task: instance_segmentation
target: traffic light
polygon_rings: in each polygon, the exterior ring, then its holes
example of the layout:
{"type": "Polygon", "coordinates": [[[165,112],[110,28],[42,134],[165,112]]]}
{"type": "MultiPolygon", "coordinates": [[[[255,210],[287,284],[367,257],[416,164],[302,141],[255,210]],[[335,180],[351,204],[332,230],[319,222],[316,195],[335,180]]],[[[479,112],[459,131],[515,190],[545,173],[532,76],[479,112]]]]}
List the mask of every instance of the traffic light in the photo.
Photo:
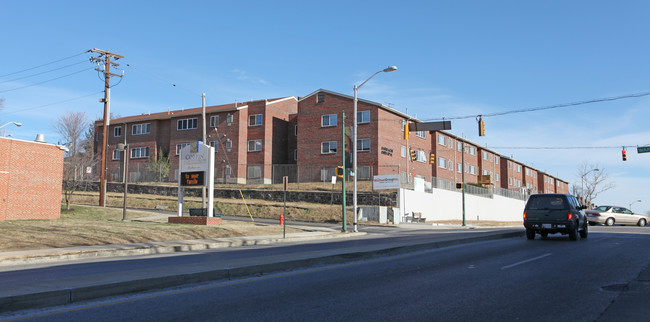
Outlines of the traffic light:
{"type": "Polygon", "coordinates": [[[336,169],[336,176],[341,178],[344,176],[345,170],[344,172],[344,167],[342,166],[338,166],[336,169]]]}
{"type": "Polygon", "coordinates": [[[481,117],[480,119],[479,117],[479,123],[478,121],[479,129],[479,136],[485,136],[485,124],[481,117]]]}
{"type": "Polygon", "coordinates": [[[431,164],[435,164],[435,155],[434,153],[430,153],[430,157],[429,162],[431,164]]]}
{"type": "Polygon", "coordinates": [[[624,148],[622,151],[622,160],[625,161],[627,160],[627,156],[626,151],[624,148]]]}
{"type": "Polygon", "coordinates": [[[409,129],[408,122],[407,120],[404,124],[404,129],[403,127],[404,133],[404,139],[407,140],[409,139],[409,129]]]}
{"type": "Polygon", "coordinates": [[[456,182],[456,188],[459,189],[463,189],[463,184],[462,182],[458,182],[457,184],[456,182]]]}
{"type": "Polygon", "coordinates": [[[417,159],[417,151],[413,149],[410,149],[410,153],[411,161],[416,161],[417,159]]]}

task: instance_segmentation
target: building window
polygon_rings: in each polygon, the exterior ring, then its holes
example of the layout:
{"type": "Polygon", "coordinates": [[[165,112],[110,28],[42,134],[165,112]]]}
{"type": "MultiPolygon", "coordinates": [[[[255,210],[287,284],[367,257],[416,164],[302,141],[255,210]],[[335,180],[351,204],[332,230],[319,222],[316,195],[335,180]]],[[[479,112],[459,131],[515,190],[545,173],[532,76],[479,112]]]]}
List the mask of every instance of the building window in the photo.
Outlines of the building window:
{"type": "Polygon", "coordinates": [[[121,151],[116,149],[113,152],[112,160],[120,160],[121,158],[121,151]]]}
{"type": "Polygon", "coordinates": [[[483,158],[484,160],[488,160],[489,156],[487,152],[485,151],[482,152],[483,158]]]}
{"type": "Polygon", "coordinates": [[[496,180],[495,178],[496,182],[499,182],[499,174],[497,173],[495,174],[496,180]]]}
{"type": "Polygon", "coordinates": [[[402,119],[400,122],[400,127],[402,132],[404,132],[406,123],[407,121],[402,119]]]}
{"type": "Polygon", "coordinates": [[[457,141],[456,144],[456,148],[458,152],[462,152],[462,143],[457,141]]]}
{"type": "Polygon", "coordinates": [[[371,179],[371,167],[369,166],[359,166],[358,169],[358,179],[364,180],[368,180],[371,179]]]}
{"type": "Polygon", "coordinates": [[[114,129],[114,137],[120,137],[121,135],[121,126],[116,126],[114,129]]]}
{"type": "Polygon", "coordinates": [[[446,146],[446,137],[444,136],[439,134],[438,137],[438,144],[445,146],[446,146]]]}
{"type": "Polygon", "coordinates": [[[426,132],[424,131],[416,131],[416,136],[420,137],[421,138],[426,138],[426,132]]]}
{"type": "Polygon", "coordinates": [[[469,168],[469,173],[473,175],[477,174],[476,173],[476,167],[472,165],[470,165],[469,168]]]}
{"type": "Polygon", "coordinates": [[[231,176],[232,172],[232,168],[228,165],[226,165],[224,170],[225,176],[229,178],[231,176]]]}
{"type": "Polygon", "coordinates": [[[522,169],[521,165],[517,165],[517,172],[521,173],[522,169]]]}
{"type": "Polygon", "coordinates": [[[357,151],[362,152],[369,152],[370,150],[370,139],[358,139],[357,142],[357,151]]]}
{"type": "Polygon", "coordinates": [[[447,168],[447,163],[446,165],[447,160],[441,157],[439,157],[438,160],[438,166],[441,168],[447,168]]]}
{"type": "Polygon", "coordinates": [[[219,115],[214,115],[210,117],[210,127],[217,127],[220,121],[220,119],[219,115]]]}
{"type": "Polygon", "coordinates": [[[226,121],[228,126],[230,126],[232,124],[233,120],[233,115],[229,113],[227,116],[226,121]]]}
{"type": "Polygon", "coordinates": [[[294,136],[297,136],[298,135],[297,130],[298,126],[296,124],[294,127],[294,136]]]}
{"type": "Polygon", "coordinates": [[[225,147],[227,152],[231,152],[232,147],[232,143],[231,139],[227,139],[225,143],[225,147]]]}
{"type": "Polygon", "coordinates": [[[297,161],[297,149],[294,149],[293,153],[293,157],[294,161],[297,161]]]}
{"type": "Polygon", "coordinates": [[[508,178],[508,183],[509,185],[513,185],[513,178],[508,178]]]}
{"type": "Polygon", "coordinates": [[[189,119],[185,119],[177,120],[177,130],[184,130],[195,129],[197,128],[198,120],[197,118],[191,118],[189,119]]]}
{"type": "Polygon", "coordinates": [[[495,156],[495,164],[499,164],[499,157],[495,156]]]}
{"type": "Polygon", "coordinates": [[[513,169],[513,165],[511,161],[508,161],[508,167],[509,169],[513,169]]]}
{"type": "Polygon", "coordinates": [[[462,165],[461,163],[457,163],[457,171],[458,173],[462,173],[462,165]]]}
{"type": "Polygon", "coordinates": [[[209,144],[212,148],[213,147],[215,152],[218,152],[218,141],[210,141],[209,144]]]}
{"type": "Polygon", "coordinates": [[[250,165],[252,166],[248,166],[247,177],[249,179],[258,179],[262,177],[262,167],[258,165],[250,165]]]}
{"type": "Polygon", "coordinates": [[[189,143],[180,143],[182,144],[177,144],[176,147],[176,155],[180,155],[181,154],[181,150],[186,146],[188,146],[191,144],[189,143]]]}
{"type": "Polygon", "coordinates": [[[324,127],[336,126],[337,124],[337,115],[335,114],[330,114],[328,115],[323,115],[321,119],[321,126],[324,127]]]}
{"type": "Polygon", "coordinates": [[[261,114],[257,114],[253,115],[250,115],[249,118],[249,126],[260,126],[262,125],[263,115],[261,114]]]}
{"type": "Polygon", "coordinates": [[[469,154],[472,155],[476,155],[476,148],[472,146],[470,146],[468,150],[469,150],[469,154]]]}
{"type": "Polygon", "coordinates": [[[262,140],[260,139],[256,139],[258,140],[249,140],[248,143],[248,150],[249,152],[260,151],[262,150],[262,140]]]}
{"type": "Polygon", "coordinates": [[[317,95],[317,103],[321,103],[324,102],[325,93],[323,92],[318,92],[317,95]]]}
{"type": "Polygon", "coordinates": [[[483,170],[483,175],[489,175],[489,171],[487,170],[483,170]]]}
{"type": "Polygon", "coordinates": [[[321,154],[332,154],[337,152],[337,142],[335,141],[326,141],[328,142],[323,142],[321,146],[321,154]]]}
{"type": "Polygon", "coordinates": [[[131,157],[132,159],[139,158],[148,158],[149,156],[149,147],[138,147],[136,148],[132,148],[131,151],[131,157]]]}
{"type": "Polygon", "coordinates": [[[401,157],[405,158],[407,155],[407,150],[406,146],[401,146],[401,157]]]}
{"type": "Polygon", "coordinates": [[[150,132],[150,123],[147,123],[143,124],[136,124],[132,126],[132,135],[136,135],[149,134],[150,132]]]}
{"type": "Polygon", "coordinates": [[[357,124],[371,123],[370,122],[370,111],[361,111],[357,112],[357,124]]]}
{"type": "Polygon", "coordinates": [[[427,156],[425,152],[426,151],[417,151],[416,157],[417,156],[416,160],[420,162],[427,162],[427,156]]]}

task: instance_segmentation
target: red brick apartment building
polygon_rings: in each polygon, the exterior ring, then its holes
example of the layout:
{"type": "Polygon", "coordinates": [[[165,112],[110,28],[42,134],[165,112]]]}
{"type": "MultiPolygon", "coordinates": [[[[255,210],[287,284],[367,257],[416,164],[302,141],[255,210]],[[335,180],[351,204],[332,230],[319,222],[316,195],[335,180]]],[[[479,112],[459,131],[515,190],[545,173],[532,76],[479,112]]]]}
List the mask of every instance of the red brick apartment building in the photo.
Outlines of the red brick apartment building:
{"type": "Polygon", "coordinates": [[[26,141],[0,137],[0,221],[24,219],[60,219],[64,150],[58,146],[40,142],[26,141]]]}
{"type": "MultiPolygon", "coordinates": [[[[297,101],[295,97],[280,98],[206,107],[206,123],[207,143],[215,148],[215,182],[242,183],[250,182],[271,183],[271,165],[296,163],[286,148],[295,145],[295,136],[288,135],[294,131],[291,116],[297,113],[297,101]]],[[[108,146],[107,179],[115,181],[121,181],[123,161],[121,151],[117,150],[117,143],[127,143],[129,148],[129,181],[141,181],[149,160],[164,156],[169,157],[171,167],[168,180],[175,181],[178,177],[179,155],[181,148],[193,142],[203,140],[202,107],[183,110],[124,117],[111,120],[108,133],[108,146]]],[[[101,155],[103,122],[98,120],[95,124],[97,134],[95,145],[96,154],[101,155]]]]}
{"type": "MultiPolygon", "coordinates": [[[[343,113],[345,113],[345,147],[347,163],[351,164],[351,130],[353,123],[353,96],[320,89],[304,97],[288,97],[206,107],[208,143],[216,148],[215,182],[242,183],[281,183],[281,176],[288,175],[292,182],[330,181],[336,167],[342,165],[343,127],[343,113]]],[[[357,107],[358,145],[358,180],[369,180],[375,175],[399,174],[404,182],[412,182],[412,178],[420,178],[450,187],[462,180],[463,157],[466,183],[477,183],[479,175],[489,175],[493,186],[520,192],[541,190],[544,181],[548,190],[564,191],[555,187],[556,178],[543,179],[542,173],[517,161],[445,131],[425,132],[410,132],[407,139],[404,133],[405,122],[418,123],[422,121],[379,103],[359,98],[357,107]]],[[[122,155],[116,149],[117,143],[128,142],[130,150],[129,181],[138,181],[145,164],[160,155],[169,155],[171,163],[169,181],[175,181],[177,177],[178,161],[177,153],[184,145],[202,138],[201,107],[185,110],[126,117],[112,120],[109,130],[109,180],[121,180],[122,155]]],[[[97,152],[101,150],[101,122],[97,122],[97,152]]],[[[566,184],[556,187],[569,189],[566,184]]]]}

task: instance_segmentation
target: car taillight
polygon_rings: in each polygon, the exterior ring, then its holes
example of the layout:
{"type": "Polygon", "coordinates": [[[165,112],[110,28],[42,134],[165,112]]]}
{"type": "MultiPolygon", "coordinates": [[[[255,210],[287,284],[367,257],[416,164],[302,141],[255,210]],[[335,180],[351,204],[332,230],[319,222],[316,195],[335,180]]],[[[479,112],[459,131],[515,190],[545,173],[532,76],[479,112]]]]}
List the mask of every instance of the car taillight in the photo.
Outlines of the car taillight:
{"type": "Polygon", "coordinates": [[[526,219],[527,217],[527,215],[525,211],[523,214],[523,219],[526,219]]]}
{"type": "Polygon", "coordinates": [[[573,214],[571,213],[568,214],[568,218],[570,221],[573,217],[573,214]]]}

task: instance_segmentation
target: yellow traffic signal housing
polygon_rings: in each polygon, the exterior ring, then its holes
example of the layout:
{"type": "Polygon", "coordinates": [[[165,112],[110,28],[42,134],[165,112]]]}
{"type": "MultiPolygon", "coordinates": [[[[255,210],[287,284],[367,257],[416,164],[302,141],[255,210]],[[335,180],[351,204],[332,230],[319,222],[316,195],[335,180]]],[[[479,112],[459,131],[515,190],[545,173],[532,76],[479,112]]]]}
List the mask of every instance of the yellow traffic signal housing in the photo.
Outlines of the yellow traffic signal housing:
{"type": "Polygon", "coordinates": [[[342,178],[344,175],[345,171],[343,166],[338,166],[336,169],[336,176],[342,178]]]}
{"type": "Polygon", "coordinates": [[[457,184],[456,182],[456,188],[459,189],[463,189],[463,184],[462,182],[458,182],[457,184]]]}
{"type": "Polygon", "coordinates": [[[404,139],[407,140],[409,139],[409,129],[408,122],[409,121],[405,122],[403,130],[404,130],[404,139]]]}
{"type": "Polygon", "coordinates": [[[627,157],[626,150],[623,149],[622,152],[622,160],[625,161],[627,160],[627,157]]]}
{"type": "Polygon", "coordinates": [[[435,155],[434,153],[430,153],[430,158],[429,163],[431,164],[435,164],[435,155]]]}
{"type": "Polygon", "coordinates": [[[479,126],[479,136],[485,136],[485,124],[481,117],[478,122],[479,126]]]}
{"type": "Polygon", "coordinates": [[[412,149],[411,148],[410,153],[411,161],[416,161],[417,159],[417,151],[412,149]]]}

